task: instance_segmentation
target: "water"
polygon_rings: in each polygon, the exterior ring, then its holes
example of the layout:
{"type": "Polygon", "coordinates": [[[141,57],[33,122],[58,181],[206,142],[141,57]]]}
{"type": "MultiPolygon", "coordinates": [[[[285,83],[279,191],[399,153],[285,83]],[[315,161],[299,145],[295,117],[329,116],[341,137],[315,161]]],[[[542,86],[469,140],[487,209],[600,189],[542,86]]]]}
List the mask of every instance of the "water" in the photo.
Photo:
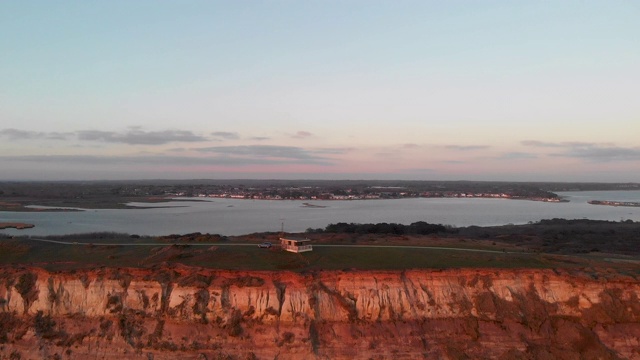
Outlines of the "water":
{"type": "Polygon", "coordinates": [[[310,201],[314,205],[327,206],[323,208],[302,206],[305,201],[210,199],[206,201],[182,201],[169,204],[148,204],[132,203],[132,205],[148,206],[144,209],[90,210],[77,212],[0,212],[0,222],[20,222],[34,224],[35,228],[24,230],[7,229],[0,232],[12,235],[55,235],[106,231],[145,235],[157,235],[180,234],[195,232],[237,235],[268,231],[280,231],[283,222],[285,231],[299,232],[309,228],[323,228],[330,223],[345,222],[365,223],[392,222],[407,224],[418,221],[456,226],[521,224],[550,218],[609,220],[617,221],[629,219],[640,222],[640,207],[617,207],[589,205],[588,200],[611,200],[640,202],[640,191],[597,191],[591,192],[566,192],[558,194],[571,201],[566,203],[547,203],[522,200],[490,199],[441,198],[427,199],[423,198],[392,200],[325,201],[310,201]]]}

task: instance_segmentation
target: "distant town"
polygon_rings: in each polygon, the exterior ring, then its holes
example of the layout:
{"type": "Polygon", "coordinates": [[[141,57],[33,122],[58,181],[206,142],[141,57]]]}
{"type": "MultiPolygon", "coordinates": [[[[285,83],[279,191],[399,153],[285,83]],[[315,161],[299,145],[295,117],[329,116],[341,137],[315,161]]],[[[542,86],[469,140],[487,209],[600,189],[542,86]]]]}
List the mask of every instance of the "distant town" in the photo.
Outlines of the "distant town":
{"type": "Polygon", "coordinates": [[[548,196],[534,196],[501,192],[497,193],[454,191],[439,192],[435,191],[419,192],[408,191],[402,188],[394,188],[378,187],[370,188],[362,192],[346,189],[333,192],[323,192],[318,188],[300,188],[276,189],[267,191],[250,188],[246,189],[238,188],[229,189],[222,191],[194,193],[181,192],[169,193],[165,195],[180,197],[198,197],[244,199],[263,200],[361,200],[384,199],[417,198],[486,198],[519,199],[550,202],[558,202],[562,201],[555,193],[548,196]]]}
{"type": "Polygon", "coordinates": [[[563,201],[558,195],[550,191],[544,190],[533,184],[521,183],[475,182],[378,181],[320,181],[304,180],[296,181],[256,180],[244,181],[237,180],[224,183],[181,184],[172,188],[165,186],[162,192],[156,187],[156,194],[172,197],[189,197],[247,199],[258,200],[365,200],[415,198],[483,198],[531,200],[535,201],[558,202],[563,201]]]}

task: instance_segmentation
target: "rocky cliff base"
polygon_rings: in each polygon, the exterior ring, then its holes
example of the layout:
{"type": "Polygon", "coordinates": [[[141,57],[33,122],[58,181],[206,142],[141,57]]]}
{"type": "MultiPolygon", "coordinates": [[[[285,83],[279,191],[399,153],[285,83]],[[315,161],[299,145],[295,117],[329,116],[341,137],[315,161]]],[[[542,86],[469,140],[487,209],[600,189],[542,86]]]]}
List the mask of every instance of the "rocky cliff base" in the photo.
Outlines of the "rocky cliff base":
{"type": "Polygon", "coordinates": [[[640,359],[640,282],[637,276],[601,273],[559,272],[551,270],[468,270],[380,272],[234,272],[178,267],[154,269],[109,269],[53,273],[34,268],[0,268],[0,358],[13,359],[176,359],[405,359],[428,358],[453,359],[474,358],[531,359],[640,359]]]}

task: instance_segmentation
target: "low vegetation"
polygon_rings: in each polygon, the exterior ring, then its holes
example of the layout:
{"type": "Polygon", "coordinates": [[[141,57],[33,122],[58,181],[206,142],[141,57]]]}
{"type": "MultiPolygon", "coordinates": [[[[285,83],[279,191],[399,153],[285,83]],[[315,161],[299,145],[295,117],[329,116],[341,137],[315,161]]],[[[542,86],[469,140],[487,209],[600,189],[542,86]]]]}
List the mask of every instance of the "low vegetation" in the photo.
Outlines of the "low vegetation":
{"type": "Polygon", "coordinates": [[[471,239],[489,240],[545,253],[568,254],[605,253],[640,257],[640,223],[629,220],[617,222],[613,221],[549,219],[524,225],[484,227],[473,226],[454,229],[449,237],[460,237],[471,239]]]}
{"type": "Polygon", "coordinates": [[[345,223],[343,222],[329,225],[324,229],[307,229],[307,232],[314,233],[338,233],[361,234],[388,234],[403,235],[407,234],[420,235],[425,235],[446,232],[448,228],[440,224],[431,224],[421,221],[406,225],[395,223],[358,224],[354,223],[345,223]]]}
{"type": "MultiPolygon", "coordinates": [[[[296,235],[309,237],[315,247],[312,252],[297,254],[281,251],[278,246],[268,249],[261,249],[256,245],[264,241],[279,244],[280,233],[261,233],[230,237],[213,234],[192,233],[183,235],[172,235],[158,238],[116,233],[96,233],[46,237],[52,240],[68,242],[68,245],[35,241],[26,237],[0,237],[0,265],[32,264],[53,270],[101,267],[134,267],[149,268],[173,263],[211,268],[243,270],[287,270],[302,271],[318,269],[384,269],[490,267],[500,268],[547,267],[623,266],[637,272],[640,268],[640,223],[629,221],[621,222],[553,219],[525,225],[512,226],[455,228],[421,222],[408,225],[394,224],[332,224],[323,229],[296,235]],[[348,245],[351,247],[325,247],[321,245],[348,245]]],[[[25,278],[23,291],[27,291],[29,279],[25,278]]]]}

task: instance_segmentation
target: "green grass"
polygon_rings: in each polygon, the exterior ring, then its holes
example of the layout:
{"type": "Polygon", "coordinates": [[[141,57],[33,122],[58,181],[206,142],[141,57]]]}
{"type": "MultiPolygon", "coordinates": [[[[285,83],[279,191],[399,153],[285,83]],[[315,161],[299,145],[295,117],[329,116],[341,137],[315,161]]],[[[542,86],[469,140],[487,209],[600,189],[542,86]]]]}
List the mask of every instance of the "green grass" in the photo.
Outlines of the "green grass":
{"type": "MultiPolygon", "coordinates": [[[[395,243],[384,238],[374,238],[375,242],[359,239],[358,243],[365,246],[347,247],[329,247],[315,246],[313,251],[297,254],[283,251],[277,246],[271,249],[260,249],[254,242],[268,240],[276,243],[276,239],[252,236],[238,238],[210,237],[201,241],[220,241],[218,245],[198,243],[191,238],[192,243],[182,242],[177,244],[155,245],[167,240],[150,237],[132,237],[127,234],[113,233],[92,233],[47,237],[52,240],[68,241],[75,244],[67,245],[37,242],[26,237],[0,239],[0,265],[31,265],[53,270],[104,267],[135,267],[146,268],[160,265],[176,263],[207,268],[235,270],[288,270],[295,271],[318,270],[346,270],[350,269],[369,270],[436,269],[463,268],[571,268],[592,266],[638,268],[638,264],[616,263],[586,254],[570,256],[517,252],[502,252],[500,244],[488,248],[498,252],[489,253],[428,248],[378,247],[366,247],[366,244],[377,245],[391,245],[395,243]],[[123,243],[152,244],[147,246],[104,245],[123,243]],[[251,246],[223,246],[232,243],[247,244],[251,246]]],[[[487,248],[487,242],[438,239],[430,245],[460,248],[477,249],[487,248]]],[[[337,238],[326,241],[347,245],[354,245],[350,238],[337,238]]],[[[409,241],[406,245],[418,245],[420,241],[409,241]]],[[[396,239],[395,245],[402,243],[396,239]]]]}
{"type": "MultiPolygon", "coordinates": [[[[113,267],[150,267],[158,264],[171,263],[181,263],[186,265],[231,270],[286,270],[299,271],[325,269],[330,270],[352,269],[371,270],[393,270],[425,268],[443,269],[452,268],[535,268],[556,267],[559,263],[537,254],[518,254],[484,253],[433,249],[344,247],[346,248],[324,247],[317,247],[311,252],[297,254],[283,251],[276,247],[271,249],[261,249],[256,246],[229,247],[221,246],[194,246],[182,245],[169,248],[161,246],[116,246],[64,245],[41,243],[25,240],[4,240],[0,253],[0,265],[30,264],[44,267],[51,270],[102,266],[113,267]],[[24,248],[28,245],[28,251],[24,248]]],[[[149,242],[149,239],[138,239],[139,242],[149,242]]],[[[110,239],[99,239],[106,242],[110,239]]]]}
{"type": "Polygon", "coordinates": [[[308,260],[311,268],[317,268],[340,269],[344,268],[365,269],[391,269],[395,270],[415,268],[435,268],[440,269],[474,267],[495,267],[502,268],[525,267],[545,267],[544,262],[536,255],[506,254],[492,254],[433,249],[426,248],[422,249],[382,248],[316,248],[313,252],[303,254],[308,260]]]}

